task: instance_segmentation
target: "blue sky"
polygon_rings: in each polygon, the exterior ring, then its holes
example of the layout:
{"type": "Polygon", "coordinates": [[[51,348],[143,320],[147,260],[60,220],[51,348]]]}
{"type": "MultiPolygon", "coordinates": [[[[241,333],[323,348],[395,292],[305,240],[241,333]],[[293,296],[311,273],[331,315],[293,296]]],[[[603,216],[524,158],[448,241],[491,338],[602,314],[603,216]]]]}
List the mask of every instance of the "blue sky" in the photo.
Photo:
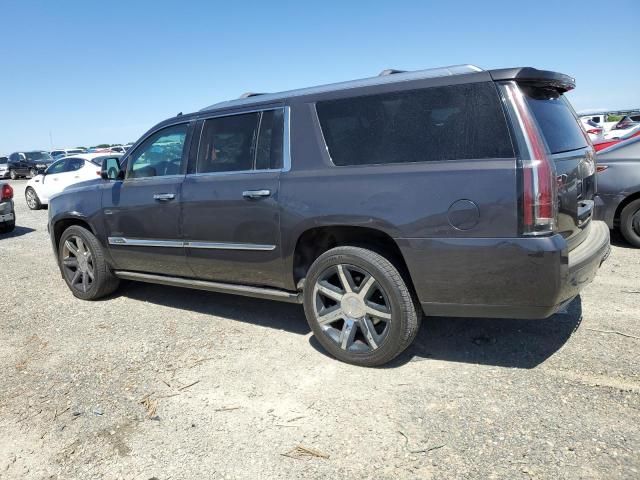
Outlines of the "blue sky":
{"type": "Polygon", "coordinates": [[[529,66],[560,71],[576,77],[578,88],[569,95],[576,109],[596,107],[619,108],[640,107],[640,63],[634,44],[640,19],[640,0],[527,2],[453,1],[354,2],[327,0],[322,2],[170,1],[60,1],[0,0],[0,155],[19,149],[50,149],[50,134],[55,147],[134,141],[152,125],[181,111],[185,113],[224,99],[234,98],[246,91],[277,91],[376,75],[385,68],[418,69],[471,62],[483,68],[529,66]]]}

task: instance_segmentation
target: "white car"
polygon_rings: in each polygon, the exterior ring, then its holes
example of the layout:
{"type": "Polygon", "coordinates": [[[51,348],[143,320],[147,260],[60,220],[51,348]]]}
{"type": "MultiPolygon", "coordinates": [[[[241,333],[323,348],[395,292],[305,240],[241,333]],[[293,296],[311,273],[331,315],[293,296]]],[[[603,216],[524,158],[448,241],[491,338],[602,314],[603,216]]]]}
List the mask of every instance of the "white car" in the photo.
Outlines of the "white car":
{"type": "Polygon", "coordinates": [[[591,119],[583,117],[580,118],[581,124],[586,133],[587,133],[593,144],[599,143],[603,142],[605,138],[604,133],[604,128],[591,119]]]}
{"type": "Polygon", "coordinates": [[[25,193],[27,206],[33,210],[37,210],[48,203],[50,198],[70,186],[79,183],[100,178],[102,161],[106,158],[120,158],[120,154],[88,153],[61,158],[52,163],[43,174],[37,175],[27,182],[25,193]]]}
{"type": "Polygon", "coordinates": [[[80,148],[68,148],[66,149],[63,148],[59,149],[51,150],[50,154],[55,160],[62,157],[67,156],[86,153],[86,149],[80,148]]]}

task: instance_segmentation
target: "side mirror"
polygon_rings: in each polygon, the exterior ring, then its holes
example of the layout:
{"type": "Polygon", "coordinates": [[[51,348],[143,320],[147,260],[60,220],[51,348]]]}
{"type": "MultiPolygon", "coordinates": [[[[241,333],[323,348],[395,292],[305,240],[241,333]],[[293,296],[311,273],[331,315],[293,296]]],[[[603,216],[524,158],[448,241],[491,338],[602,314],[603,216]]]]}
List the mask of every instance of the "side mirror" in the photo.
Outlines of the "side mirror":
{"type": "Polygon", "coordinates": [[[124,180],[125,173],[122,169],[118,158],[113,157],[111,158],[107,158],[103,160],[101,170],[101,178],[105,180],[124,180]]]}

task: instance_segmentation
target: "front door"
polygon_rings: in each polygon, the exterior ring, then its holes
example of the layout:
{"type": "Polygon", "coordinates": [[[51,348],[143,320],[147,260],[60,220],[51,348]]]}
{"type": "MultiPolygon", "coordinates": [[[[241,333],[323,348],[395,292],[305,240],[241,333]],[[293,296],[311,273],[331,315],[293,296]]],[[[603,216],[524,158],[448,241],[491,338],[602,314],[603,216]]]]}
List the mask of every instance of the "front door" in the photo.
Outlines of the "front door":
{"type": "Polygon", "coordinates": [[[122,270],[163,274],[175,276],[191,276],[186,261],[184,248],[181,236],[181,198],[188,146],[189,124],[183,123],[166,127],[151,134],[128,156],[125,179],[113,183],[103,190],[102,206],[110,252],[117,269],[122,270]]]}
{"type": "Polygon", "coordinates": [[[261,112],[242,113],[207,119],[202,127],[196,167],[187,175],[183,188],[183,232],[188,262],[197,278],[234,283],[282,287],[282,260],[280,244],[278,197],[279,177],[283,164],[284,114],[282,107],[261,112]]]}

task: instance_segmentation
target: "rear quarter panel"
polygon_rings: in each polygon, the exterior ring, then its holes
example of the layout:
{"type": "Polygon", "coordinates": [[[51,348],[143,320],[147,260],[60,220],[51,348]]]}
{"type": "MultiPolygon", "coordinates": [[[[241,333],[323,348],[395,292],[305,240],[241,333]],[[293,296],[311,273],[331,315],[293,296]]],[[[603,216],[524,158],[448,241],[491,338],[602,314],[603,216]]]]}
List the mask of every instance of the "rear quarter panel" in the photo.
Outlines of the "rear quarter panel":
{"type": "Polygon", "coordinates": [[[403,164],[337,167],[332,164],[322,138],[313,105],[299,104],[292,106],[291,144],[293,163],[292,171],[282,174],[280,191],[282,242],[285,259],[291,267],[297,240],[305,230],[319,226],[346,225],[369,227],[383,231],[395,239],[432,238],[473,238],[514,237],[518,232],[516,164],[515,158],[446,161],[403,164]],[[476,224],[466,229],[456,228],[451,221],[450,207],[459,200],[467,200],[476,204],[476,224]]]}

